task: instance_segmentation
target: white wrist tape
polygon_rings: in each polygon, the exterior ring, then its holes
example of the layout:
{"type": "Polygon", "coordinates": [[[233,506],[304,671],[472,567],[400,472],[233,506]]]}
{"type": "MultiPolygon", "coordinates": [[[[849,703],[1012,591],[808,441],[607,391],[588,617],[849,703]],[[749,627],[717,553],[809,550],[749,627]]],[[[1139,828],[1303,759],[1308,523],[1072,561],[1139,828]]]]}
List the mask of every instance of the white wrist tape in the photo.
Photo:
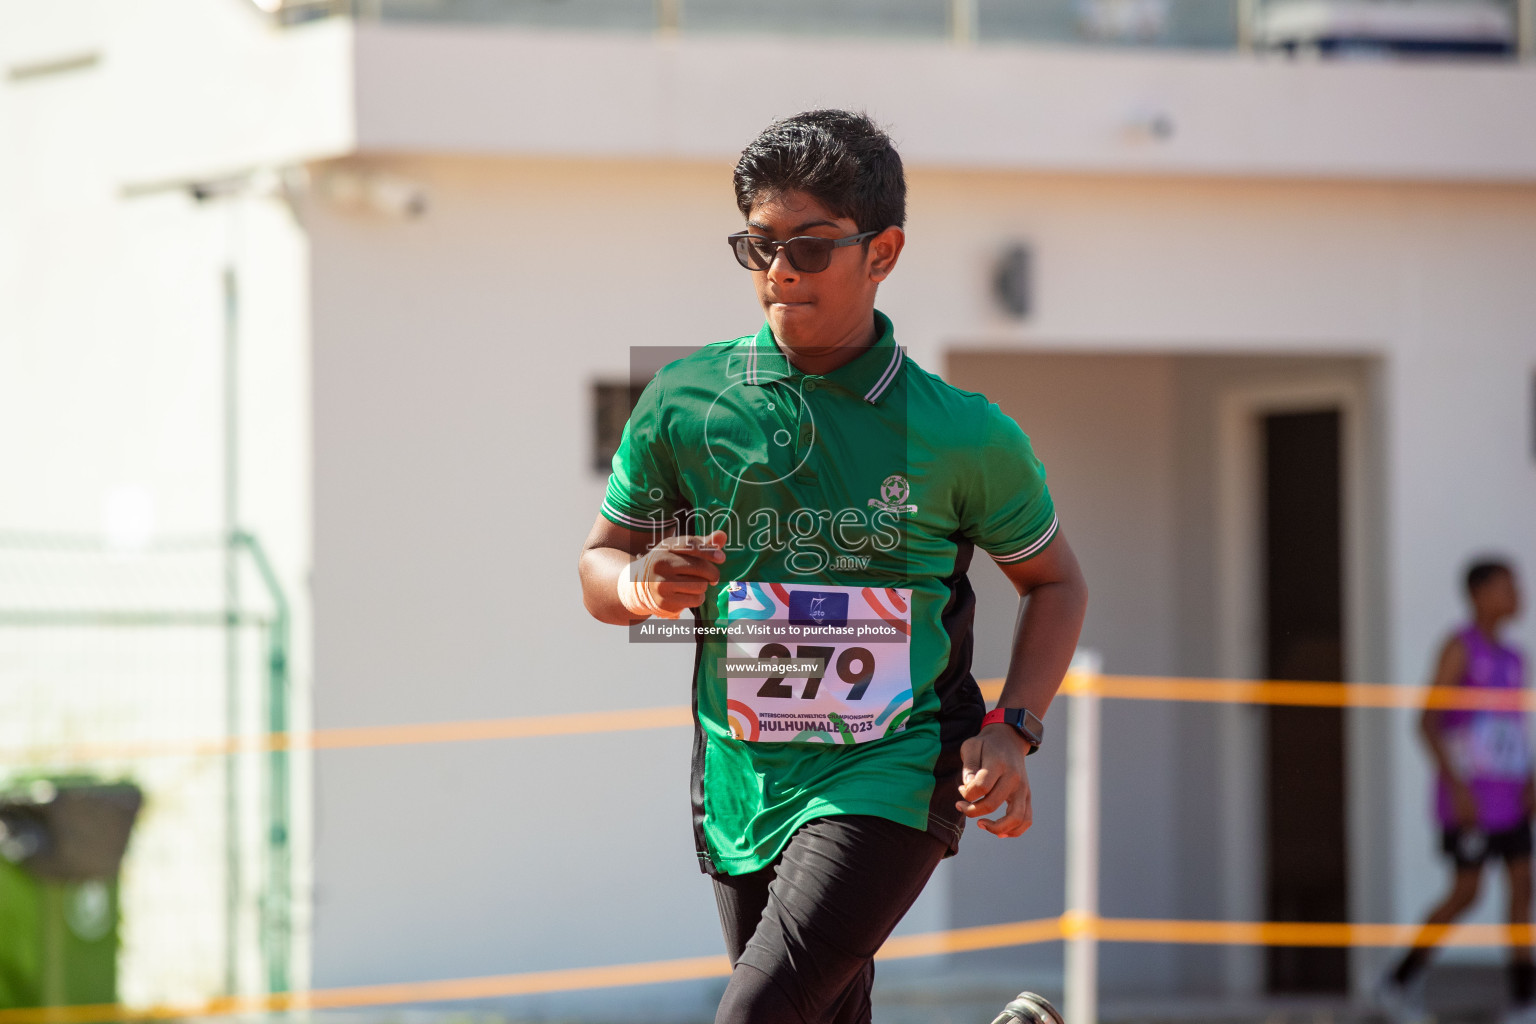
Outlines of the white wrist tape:
{"type": "Polygon", "coordinates": [[[654,548],[644,556],[627,563],[621,572],[617,584],[618,597],[625,608],[632,614],[639,617],[654,616],[671,619],[679,618],[679,613],[666,610],[660,604],[659,581],[652,570],[655,557],[665,552],[658,548],[654,548]]]}

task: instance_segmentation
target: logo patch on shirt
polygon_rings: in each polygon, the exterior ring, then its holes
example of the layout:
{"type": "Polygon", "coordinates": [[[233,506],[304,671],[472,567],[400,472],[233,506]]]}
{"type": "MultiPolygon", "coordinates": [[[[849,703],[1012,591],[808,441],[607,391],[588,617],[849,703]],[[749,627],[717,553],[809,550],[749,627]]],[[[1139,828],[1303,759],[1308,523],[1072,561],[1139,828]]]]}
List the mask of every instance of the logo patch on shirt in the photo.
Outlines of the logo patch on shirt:
{"type": "Polygon", "coordinates": [[[788,620],[791,625],[816,627],[833,626],[842,627],[847,625],[849,599],[847,593],[795,590],[790,592],[788,620]]]}
{"type": "Polygon", "coordinates": [[[880,498],[870,498],[867,505],[896,514],[917,513],[917,505],[905,503],[910,493],[910,487],[906,478],[899,474],[892,474],[885,479],[880,488],[880,498]]]}

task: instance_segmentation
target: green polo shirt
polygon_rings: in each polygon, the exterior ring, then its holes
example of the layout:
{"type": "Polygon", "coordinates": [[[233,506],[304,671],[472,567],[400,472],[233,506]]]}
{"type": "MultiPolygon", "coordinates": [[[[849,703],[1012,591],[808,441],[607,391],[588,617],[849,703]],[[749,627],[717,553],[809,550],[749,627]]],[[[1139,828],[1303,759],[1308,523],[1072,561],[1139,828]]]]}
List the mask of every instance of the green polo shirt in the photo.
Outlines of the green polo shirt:
{"type": "Polygon", "coordinates": [[[826,375],[805,374],[788,362],[766,324],[754,335],[711,344],[663,368],[645,388],[623,434],[601,510],[607,520],[630,529],[728,533],[720,579],[698,609],[693,698],[695,729],[693,796],[695,835],[701,866],[710,873],[743,874],[771,865],[799,824],[831,813],[877,815],[936,834],[955,849],[965,821],[954,806],[959,744],[977,732],[985,707],[970,670],[974,598],[966,573],[975,546],[1004,563],[1027,560],[1048,546],[1058,529],[1043,470],[1021,428],[984,396],[955,388],[912,362],[895,342],[891,321],[876,311],[879,339],[855,359],[826,375]],[[765,671],[765,662],[797,662],[790,672],[765,671]]]}

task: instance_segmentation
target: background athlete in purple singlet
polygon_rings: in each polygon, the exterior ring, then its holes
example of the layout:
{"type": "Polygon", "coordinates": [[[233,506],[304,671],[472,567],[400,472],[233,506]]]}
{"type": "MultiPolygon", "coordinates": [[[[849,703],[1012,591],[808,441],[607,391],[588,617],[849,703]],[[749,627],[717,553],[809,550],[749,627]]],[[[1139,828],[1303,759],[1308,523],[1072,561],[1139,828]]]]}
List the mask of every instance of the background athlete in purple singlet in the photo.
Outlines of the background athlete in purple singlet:
{"type": "MultiPolygon", "coordinates": [[[[1532,889],[1532,816],[1536,806],[1536,788],[1525,714],[1520,710],[1425,709],[1421,721],[1422,734],[1438,768],[1435,808],[1442,835],[1442,848],[1455,868],[1451,890],[1425,921],[1434,926],[1454,921],[1476,901],[1486,859],[1503,859],[1509,878],[1509,922],[1530,922],[1532,889]]],[[[1435,686],[1518,691],[1525,683],[1521,652],[1501,641],[1502,627],[1519,613],[1519,592],[1513,568],[1501,561],[1481,561],[1468,568],[1466,583],[1473,619],[1443,644],[1433,682],[1435,686]]],[[[1428,1018],[1421,987],[1432,947],[1418,946],[1407,953],[1381,986],[1382,1002],[1400,1024],[1411,1024],[1428,1018]]],[[[1511,945],[1510,974],[1511,1005],[1505,1020],[1513,1024],[1536,1024],[1536,975],[1528,945],[1511,945]]]]}

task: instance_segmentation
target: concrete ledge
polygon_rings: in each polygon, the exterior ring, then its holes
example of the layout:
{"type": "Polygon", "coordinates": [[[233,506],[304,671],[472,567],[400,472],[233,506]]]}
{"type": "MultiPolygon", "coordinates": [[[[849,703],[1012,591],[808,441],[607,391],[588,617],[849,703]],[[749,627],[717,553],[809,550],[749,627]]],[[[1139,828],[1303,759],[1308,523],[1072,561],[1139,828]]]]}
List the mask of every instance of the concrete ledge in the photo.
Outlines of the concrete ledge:
{"type": "Polygon", "coordinates": [[[358,144],[361,150],[726,161],[769,119],[802,109],[831,105],[865,108],[891,126],[912,166],[1126,174],[1516,182],[1536,182],[1536,66],[1472,61],[1350,63],[1287,60],[1228,53],[1140,52],[988,46],[964,49],[940,42],[689,35],[665,37],[502,28],[387,24],[358,26],[356,41],[358,144]]]}

